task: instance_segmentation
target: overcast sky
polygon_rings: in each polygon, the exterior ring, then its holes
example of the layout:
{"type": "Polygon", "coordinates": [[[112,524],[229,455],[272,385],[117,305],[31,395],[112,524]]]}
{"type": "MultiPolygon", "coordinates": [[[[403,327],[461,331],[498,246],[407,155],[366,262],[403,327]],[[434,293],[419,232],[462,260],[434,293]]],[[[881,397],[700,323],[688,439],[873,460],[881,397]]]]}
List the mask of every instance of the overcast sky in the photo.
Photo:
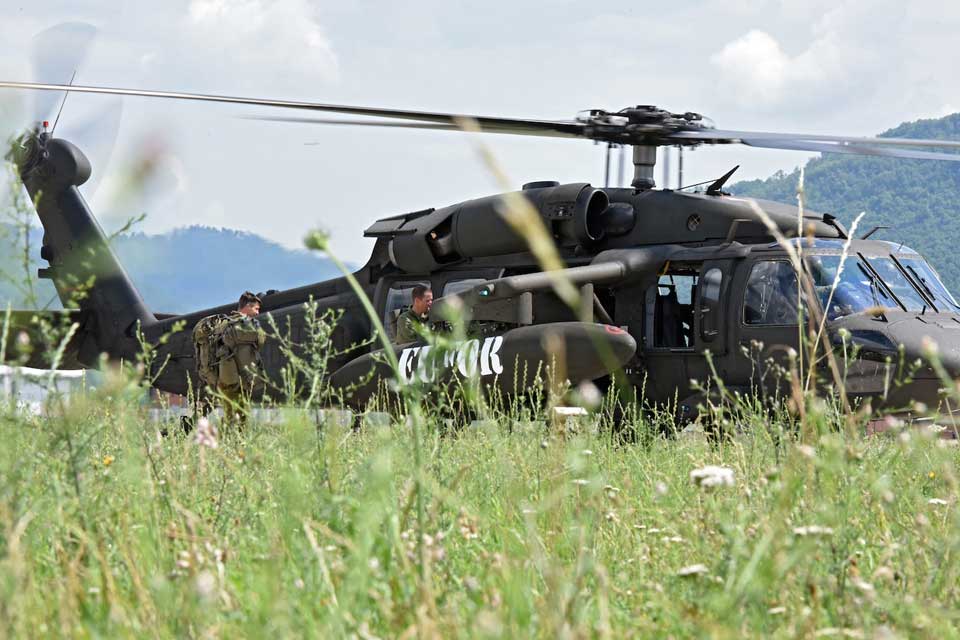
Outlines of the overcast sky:
{"type": "MultiPolygon", "coordinates": [[[[718,0],[662,2],[520,2],[240,0],[166,0],[159,2],[0,0],[0,79],[52,81],[32,76],[30,57],[33,35],[59,22],[80,20],[98,27],[96,44],[78,72],[76,83],[255,96],[537,118],[571,118],[581,109],[654,104],[676,111],[699,111],[724,128],[871,135],[907,120],[960,111],[960,72],[956,63],[960,2],[887,0],[718,0]]],[[[450,203],[499,191],[464,134],[324,127],[251,121],[237,116],[268,113],[262,109],[124,98],[120,132],[109,162],[90,121],[103,121],[108,98],[74,95],[67,104],[57,134],[83,141],[101,182],[89,198],[96,214],[108,229],[139,212],[148,214],[140,229],[153,232],[194,223],[244,229],[295,247],[308,229],[319,225],[331,231],[335,250],[346,259],[363,263],[371,246],[361,233],[376,218],[450,203]],[[123,188],[137,159],[156,151],[163,159],[143,191],[133,194],[123,188]]],[[[603,148],[587,142],[483,135],[515,184],[538,179],[603,183],[603,148]]],[[[686,153],[686,184],[710,179],[741,163],[739,179],[760,177],[804,163],[806,154],[721,146],[686,153]]],[[[6,135],[40,117],[30,95],[0,94],[0,127],[6,135]]]]}

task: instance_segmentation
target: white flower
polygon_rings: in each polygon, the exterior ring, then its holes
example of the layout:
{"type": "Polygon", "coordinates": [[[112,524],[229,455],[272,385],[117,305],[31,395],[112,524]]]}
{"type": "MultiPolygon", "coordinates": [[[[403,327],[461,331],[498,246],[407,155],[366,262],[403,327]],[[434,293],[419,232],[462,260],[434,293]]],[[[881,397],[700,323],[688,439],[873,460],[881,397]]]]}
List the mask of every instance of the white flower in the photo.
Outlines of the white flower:
{"type": "Polygon", "coordinates": [[[946,500],[938,498],[933,498],[928,500],[928,504],[938,506],[944,506],[950,503],[946,500]]]}
{"type": "Polygon", "coordinates": [[[577,389],[581,400],[584,405],[589,408],[595,408],[601,404],[603,398],[599,390],[596,385],[589,381],[585,381],[580,384],[577,389]]]}
{"type": "Polygon", "coordinates": [[[809,445],[802,444],[797,446],[797,451],[802,455],[810,459],[814,459],[816,456],[816,451],[813,447],[809,445]]]}
{"type": "Polygon", "coordinates": [[[710,489],[722,486],[732,486],[735,484],[734,475],[734,471],[730,468],[714,466],[705,466],[705,467],[691,471],[690,477],[694,484],[706,489],[710,489]]]}
{"type": "Polygon", "coordinates": [[[811,525],[807,526],[795,527],[793,530],[794,535],[801,537],[825,537],[832,536],[834,532],[832,528],[818,525],[811,525]]]}
{"type": "Polygon", "coordinates": [[[216,579],[212,573],[208,571],[202,571],[197,576],[195,580],[195,589],[200,599],[205,600],[209,600],[214,594],[216,586],[216,579]]]}
{"type": "Polygon", "coordinates": [[[677,576],[682,577],[694,577],[708,573],[708,568],[702,564],[694,564],[682,568],[677,572],[677,576]]]}
{"type": "Polygon", "coordinates": [[[214,449],[218,447],[217,435],[218,435],[216,426],[209,421],[206,417],[201,417],[198,422],[194,442],[198,445],[214,449]]]}

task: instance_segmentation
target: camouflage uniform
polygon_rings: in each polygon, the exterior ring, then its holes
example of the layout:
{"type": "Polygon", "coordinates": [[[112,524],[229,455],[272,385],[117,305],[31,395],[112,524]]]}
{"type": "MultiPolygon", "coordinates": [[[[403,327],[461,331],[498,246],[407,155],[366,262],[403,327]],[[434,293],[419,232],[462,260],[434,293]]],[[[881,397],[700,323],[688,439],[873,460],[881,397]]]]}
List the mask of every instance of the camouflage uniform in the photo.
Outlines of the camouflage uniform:
{"type": "Polygon", "coordinates": [[[249,412],[249,401],[261,383],[263,374],[259,352],[265,341],[265,335],[258,322],[236,310],[227,315],[205,318],[198,323],[198,327],[209,322],[215,327],[206,331],[206,340],[212,341],[213,359],[204,370],[200,367],[198,333],[194,334],[198,357],[198,369],[204,387],[198,395],[198,411],[202,416],[213,409],[213,394],[221,397],[225,420],[231,422],[236,421],[241,428],[246,422],[249,412]]]}
{"type": "Polygon", "coordinates": [[[398,344],[405,344],[415,342],[421,340],[421,334],[427,326],[427,316],[419,316],[412,308],[408,308],[398,317],[395,341],[398,344]]]}
{"type": "Polygon", "coordinates": [[[243,337],[230,344],[230,338],[225,336],[225,350],[224,355],[228,368],[236,367],[236,376],[225,376],[223,364],[221,364],[221,374],[218,384],[218,391],[224,400],[224,417],[229,422],[236,420],[239,426],[245,425],[249,414],[249,405],[252,395],[262,384],[263,372],[260,351],[265,342],[265,334],[257,320],[249,318],[238,311],[229,313],[228,326],[223,332],[228,336],[230,331],[234,330],[243,337]]]}

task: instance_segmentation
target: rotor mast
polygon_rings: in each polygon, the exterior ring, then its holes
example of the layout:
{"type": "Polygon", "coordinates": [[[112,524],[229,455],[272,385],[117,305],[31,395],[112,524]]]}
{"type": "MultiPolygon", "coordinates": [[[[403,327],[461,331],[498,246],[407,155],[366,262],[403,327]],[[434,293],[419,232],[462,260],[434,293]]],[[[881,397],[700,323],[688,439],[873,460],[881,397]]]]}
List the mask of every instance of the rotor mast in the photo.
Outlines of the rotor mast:
{"type": "Polygon", "coordinates": [[[657,147],[652,145],[633,145],[633,155],[634,175],[631,186],[638,190],[647,190],[652,189],[656,186],[654,176],[654,169],[656,164],[657,154],[657,147]]]}

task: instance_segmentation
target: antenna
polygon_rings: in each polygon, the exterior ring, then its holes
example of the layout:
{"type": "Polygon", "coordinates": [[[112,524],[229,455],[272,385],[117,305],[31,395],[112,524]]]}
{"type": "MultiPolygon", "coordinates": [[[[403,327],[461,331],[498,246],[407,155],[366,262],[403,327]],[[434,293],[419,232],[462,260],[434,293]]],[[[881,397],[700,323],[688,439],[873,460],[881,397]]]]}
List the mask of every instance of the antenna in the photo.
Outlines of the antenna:
{"type": "Polygon", "coordinates": [[[738,170],[740,165],[736,165],[736,166],[712,183],[706,190],[707,195],[722,195],[722,188],[732,175],[738,170]]]}
{"type": "MultiPolygon", "coordinates": [[[[58,123],[63,110],[67,99],[71,92],[67,91],[64,94],[60,107],[58,111],[52,128],[50,132],[51,138],[58,123]]],[[[68,86],[72,86],[74,82],[77,72],[76,68],[72,74],[68,86]]]]}

